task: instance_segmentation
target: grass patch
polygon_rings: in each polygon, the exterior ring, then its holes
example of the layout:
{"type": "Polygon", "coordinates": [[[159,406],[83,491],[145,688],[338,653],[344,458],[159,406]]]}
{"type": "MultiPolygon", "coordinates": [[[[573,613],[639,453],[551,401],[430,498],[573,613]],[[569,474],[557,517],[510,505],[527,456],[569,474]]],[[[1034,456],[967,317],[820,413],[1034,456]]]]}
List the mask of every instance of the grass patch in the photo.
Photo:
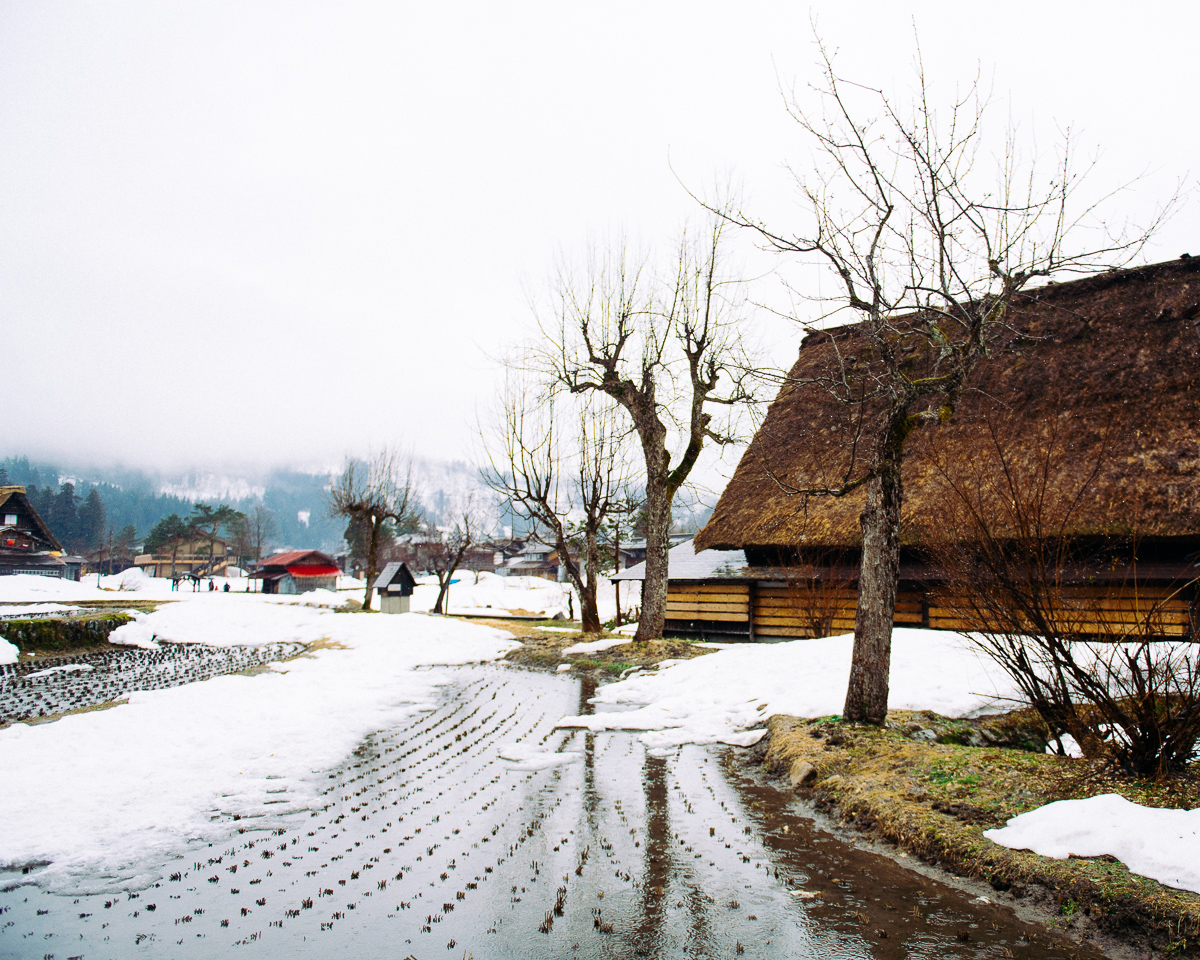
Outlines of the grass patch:
{"type": "Polygon", "coordinates": [[[506,660],[534,668],[555,670],[562,663],[570,663],[574,671],[593,674],[605,678],[613,678],[633,667],[649,667],[668,659],[687,659],[715,652],[711,649],[680,640],[660,640],[641,642],[624,642],[604,650],[573,654],[562,652],[568,647],[579,642],[606,638],[614,635],[598,634],[568,634],[540,632],[536,627],[523,624],[524,630],[513,629],[503,621],[488,621],[489,625],[511,630],[524,644],[506,656],[506,660]]]}
{"type": "Polygon", "coordinates": [[[928,862],[1022,898],[1032,894],[1048,898],[1061,926],[1068,927],[1084,916],[1108,932],[1129,939],[1145,938],[1157,949],[1183,956],[1200,956],[1200,895],[1172,889],[1132,873],[1111,857],[1059,860],[1002,847],[982,837],[983,831],[1051,801],[1086,797],[1111,792],[1148,806],[1178,808],[1200,807],[1200,770],[1166,781],[1122,779],[1099,764],[1046,755],[1040,722],[1030,710],[972,721],[957,721],[927,713],[893,711],[886,728],[850,725],[833,718],[810,720],[784,716],[771,717],[764,763],[769,772],[788,777],[798,792],[835,817],[868,834],[888,841],[928,862]]]}

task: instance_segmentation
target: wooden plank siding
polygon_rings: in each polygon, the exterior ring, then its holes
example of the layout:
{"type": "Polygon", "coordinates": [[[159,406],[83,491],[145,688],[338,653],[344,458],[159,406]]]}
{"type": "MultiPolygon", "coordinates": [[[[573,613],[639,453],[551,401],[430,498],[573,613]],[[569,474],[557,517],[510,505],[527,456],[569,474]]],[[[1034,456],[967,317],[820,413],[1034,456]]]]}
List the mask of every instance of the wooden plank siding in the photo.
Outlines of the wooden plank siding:
{"type": "MultiPolygon", "coordinates": [[[[666,626],[670,632],[702,635],[723,633],[748,639],[807,638],[853,632],[857,600],[856,590],[850,587],[739,583],[673,582],[668,587],[666,626]]],[[[1148,621],[1153,627],[1151,634],[1166,637],[1195,636],[1198,602],[1194,590],[1182,591],[1170,586],[1140,585],[1134,588],[1063,587],[1059,621],[1064,631],[1115,639],[1144,630],[1148,621]]],[[[898,593],[894,625],[960,631],[980,629],[966,601],[936,590],[928,593],[909,590],[898,593]]]]}

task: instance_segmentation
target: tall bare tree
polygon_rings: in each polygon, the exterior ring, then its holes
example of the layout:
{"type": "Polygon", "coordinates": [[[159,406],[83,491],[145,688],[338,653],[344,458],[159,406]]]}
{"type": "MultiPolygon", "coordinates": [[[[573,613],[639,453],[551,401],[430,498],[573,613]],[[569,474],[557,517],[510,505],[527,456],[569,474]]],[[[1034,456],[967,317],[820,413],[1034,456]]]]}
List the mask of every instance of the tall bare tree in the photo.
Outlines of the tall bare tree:
{"type": "Polygon", "coordinates": [[[601,530],[614,517],[629,514],[636,505],[629,486],[627,431],[617,420],[618,408],[602,398],[564,398],[554,383],[537,382],[521,376],[518,364],[510,367],[493,423],[481,427],[487,464],[483,476],[486,483],[532,525],[540,537],[552,542],[580,599],[581,628],[585,632],[599,632],[601,625],[597,601],[601,530]],[[577,543],[581,550],[581,562],[571,554],[577,543]]]}
{"type": "Polygon", "coordinates": [[[1081,273],[1129,263],[1142,249],[1152,230],[1109,230],[1098,209],[1110,196],[1083,201],[1080,187],[1089,168],[1078,170],[1069,134],[1062,139],[1052,170],[1020,152],[1011,127],[997,154],[984,135],[987,101],[976,81],[938,112],[919,60],[913,99],[899,104],[884,93],[839,79],[830,54],[818,39],[822,85],[814,90],[821,108],[809,112],[793,92],[786,101],[813,157],[811,169],[794,174],[808,225],[791,233],[740,212],[725,212],[730,222],[752,230],[771,250],[825,266],[835,277],[838,294],[820,299],[809,328],[828,339],[836,359],[822,375],[805,383],[822,386],[845,407],[851,446],[844,475],[833,485],[790,489],[803,498],[846,495],[864,486],[866,502],[861,515],[862,547],[853,661],[843,714],[848,720],[882,723],[886,717],[892,627],[898,583],[902,500],[901,468],[910,434],[948,421],[975,367],[1010,332],[1005,320],[1011,302],[1032,282],[1061,273],[1081,273]],[[850,330],[820,332],[838,311],[848,311],[858,321],[850,330]]]}
{"type": "Polygon", "coordinates": [[[250,538],[255,562],[261,561],[264,545],[276,535],[278,527],[274,513],[261,501],[257,501],[248,517],[250,538]]]}
{"type": "Polygon", "coordinates": [[[688,478],[706,443],[733,443],[732,415],[722,427],[713,423],[713,410],[722,409],[728,414],[753,399],[746,372],[749,367],[739,334],[739,282],[727,273],[722,247],[727,219],[713,215],[702,235],[684,232],[665,276],[655,276],[620,248],[592,260],[584,276],[561,275],[553,318],[541,323],[548,345],[545,357],[550,376],[572,393],[603,393],[627,412],[640,445],[644,469],[647,546],[640,621],[635,640],[661,638],[666,609],[669,537],[673,499],[688,478]]]}
{"type": "Polygon", "coordinates": [[[364,611],[370,611],[372,586],[377,576],[379,550],[385,537],[385,529],[389,523],[401,525],[410,520],[418,506],[411,463],[394,451],[384,448],[367,463],[348,458],[343,473],[332,485],[327,495],[327,508],[331,516],[343,518],[362,527],[366,531],[367,551],[366,585],[363,606],[364,611]]]}

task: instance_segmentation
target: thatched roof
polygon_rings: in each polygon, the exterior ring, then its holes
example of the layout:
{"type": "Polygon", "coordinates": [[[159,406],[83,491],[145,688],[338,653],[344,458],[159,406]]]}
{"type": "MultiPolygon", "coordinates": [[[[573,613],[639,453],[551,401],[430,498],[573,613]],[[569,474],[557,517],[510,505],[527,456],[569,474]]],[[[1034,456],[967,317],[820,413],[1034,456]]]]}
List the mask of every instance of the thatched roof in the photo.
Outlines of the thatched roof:
{"type": "MultiPolygon", "coordinates": [[[[1044,479],[1061,532],[1079,536],[1121,531],[1147,538],[1200,537],[1200,258],[1187,258],[1030,290],[1010,307],[1005,337],[977,369],[949,424],[917,430],[907,443],[904,470],[904,541],[911,545],[947,519],[950,484],[958,484],[1003,534],[1012,517],[1002,464],[1016,474],[1013,487],[1028,495],[1044,479]]],[[[840,498],[803,496],[794,492],[838,485],[850,461],[855,411],[810,380],[835,367],[837,356],[854,356],[858,332],[853,326],[807,336],[798,360],[705,527],[696,538],[696,548],[858,547],[864,490],[840,498]]],[[[860,455],[870,437],[859,434],[860,455]]]]}
{"type": "Polygon", "coordinates": [[[23,514],[31,525],[36,536],[47,544],[49,549],[60,551],[64,549],[29,501],[25,487],[17,485],[0,486],[0,511],[7,513],[16,512],[19,516],[23,514]]]}

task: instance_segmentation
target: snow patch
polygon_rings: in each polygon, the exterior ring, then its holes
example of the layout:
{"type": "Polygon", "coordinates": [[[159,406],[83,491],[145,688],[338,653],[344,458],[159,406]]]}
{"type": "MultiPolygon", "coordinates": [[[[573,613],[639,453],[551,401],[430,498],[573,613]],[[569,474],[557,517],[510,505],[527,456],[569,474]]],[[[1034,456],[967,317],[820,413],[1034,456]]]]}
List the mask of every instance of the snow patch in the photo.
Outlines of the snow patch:
{"type": "MultiPolygon", "coordinates": [[[[778,713],[809,717],[840,714],[849,675],[853,634],[771,644],[739,644],[696,659],[661,663],[657,671],[639,674],[599,689],[591,703],[625,708],[562,719],[558,725],[599,731],[619,729],[643,731],[641,741],[650,749],[661,750],[687,743],[732,743],[758,729],[765,717],[778,713]]],[[[951,717],[1005,709],[997,700],[1018,695],[1006,675],[959,634],[901,627],[893,632],[890,704],[893,709],[932,710],[951,717]]]]}
{"type": "Polygon", "coordinates": [[[265,828],[285,814],[320,806],[327,771],[345,760],[368,734],[434,705],[437,687],[452,681],[445,672],[418,667],[494,660],[518,645],[507,633],[477,625],[420,616],[370,616],[332,613],[320,608],[255,603],[246,597],[218,596],[167,606],[138,621],[144,629],[194,642],[266,642],[327,637],[340,647],[321,649],[255,676],[231,675],[164,690],[131,692],[126,704],[110,710],[70,715],[48,724],[15,723],[0,732],[0,868],[50,862],[27,878],[54,891],[136,889],[160,879],[159,868],[168,859],[228,838],[236,815],[265,828]]]}
{"type": "Polygon", "coordinates": [[[582,752],[572,751],[554,752],[530,747],[517,743],[501,744],[498,750],[498,756],[505,761],[508,769],[533,771],[577,761],[583,758],[582,752]]]}
{"type": "Polygon", "coordinates": [[[1188,810],[1150,808],[1132,802],[1116,794],[1106,794],[1085,799],[1057,801],[1010,819],[1005,827],[984,831],[983,835],[995,843],[1013,849],[1026,849],[1051,858],[1112,856],[1124,863],[1130,871],[1172,887],[1200,893],[1200,809],[1188,810]]]}

